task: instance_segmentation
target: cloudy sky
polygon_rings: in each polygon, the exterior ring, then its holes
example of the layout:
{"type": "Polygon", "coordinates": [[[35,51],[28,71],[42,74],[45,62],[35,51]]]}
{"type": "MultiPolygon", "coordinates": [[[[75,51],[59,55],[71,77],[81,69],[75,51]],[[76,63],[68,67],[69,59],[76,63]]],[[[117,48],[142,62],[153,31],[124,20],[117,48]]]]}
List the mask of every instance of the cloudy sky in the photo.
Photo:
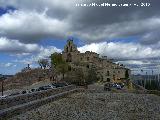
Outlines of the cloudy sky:
{"type": "Polygon", "coordinates": [[[153,69],[156,73],[158,68],[160,68],[160,0],[111,0],[87,0],[0,0],[0,74],[14,74],[24,68],[27,64],[31,64],[31,67],[38,67],[37,60],[41,58],[47,58],[52,52],[61,52],[68,38],[73,37],[76,44],[81,52],[89,51],[93,51],[113,59],[117,62],[121,63],[130,68],[136,73],[140,72],[140,68],[151,73],[153,69]],[[94,6],[95,3],[99,5],[103,3],[116,4],[118,5],[123,4],[127,4],[131,6],[104,6],[106,7],[94,6]],[[93,4],[90,7],[80,6],[82,4],[93,4]]]}

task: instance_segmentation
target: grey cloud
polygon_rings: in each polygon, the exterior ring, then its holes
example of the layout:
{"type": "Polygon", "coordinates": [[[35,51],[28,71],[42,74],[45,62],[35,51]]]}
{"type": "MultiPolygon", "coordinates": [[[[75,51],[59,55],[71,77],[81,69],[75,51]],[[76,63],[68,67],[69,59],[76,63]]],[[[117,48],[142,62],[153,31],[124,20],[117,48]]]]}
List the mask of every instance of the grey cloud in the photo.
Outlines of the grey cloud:
{"type": "MultiPolygon", "coordinates": [[[[83,25],[77,25],[84,28],[94,26],[99,26],[109,24],[118,23],[126,21],[136,20],[148,18],[159,15],[159,7],[160,1],[156,0],[135,0],[134,1],[128,0],[108,0],[104,0],[104,2],[113,3],[140,3],[141,1],[144,2],[149,2],[151,3],[151,7],[131,7],[127,8],[123,7],[83,7],[83,9],[80,9],[75,12],[75,15],[77,15],[75,18],[75,24],[78,20],[78,22],[83,25]]],[[[98,1],[94,0],[92,0],[88,2],[90,3],[92,2],[99,3],[103,3],[103,0],[98,1]]],[[[74,23],[74,18],[73,21],[74,23]]]]}
{"type": "MultiPolygon", "coordinates": [[[[69,1],[47,0],[34,1],[28,0],[15,0],[6,2],[5,0],[0,1],[1,6],[5,6],[10,5],[15,7],[22,12],[19,16],[15,16],[15,14],[10,14],[8,19],[14,23],[17,22],[16,18],[18,18],[20,24],[6,27],[1,27],[0,32],[0,36],[6,36],[12,39],[18,39],[24,42],[36,42],[46,37],[61,38],[61,39],[68,35],[68,32],[72,33],[72,35],[82,39],[86,41],[91,42],[106,40],[114,38],[122,37],[135,36],[140,36],[142,37],[152,32],[157,30],[159,26],[159,23],[155,23],[151,24],[149,19],[159,18],[160,17],[158,12],[159,8],[160,1],[156,0],[140,0],[142,1],[136,0],[132,1],[128,0],[122,2],[122,0],[118,0],[119,3],[127,3],[128,1],[132,3],[148,2],[152,3],[150,7],[129,7],[131,8],[120,7],[75,7],[75,3],[83,2],[88,3],[94,2],[94,0],[90,1],[89,0],[79,1],[72,0],[68,2],[69,1]],[[58,23],[53,24],[54,19],[58,21],[58,23]],[[63,27],[58,27],[59,25],[63,25],[63,27]],[[45,13],[45,16],[41,15],[45,13]],[[25,19],[22,18],[25,16],[25,19]]],[[[150,43],[151,40],[143,40],[139,42],[143,44],[150,43]]],[[[7,14],[5,20],[2,19],[3,16],[0,16],[2,24],[7,18],[7,14]]],[[[112,3],[116,1],[107,0],[109,1],[104,1],[105,2],[112,3]]],[[[158,40],[154,39],[155,43],[158,40]]],[[[102,0],[98,2],[103,2],[103,0],[102,0]]]]}
{"type": "MultiPolygon", "coordinates": [[[[156,29],[156,30],[149,32],[145,34],[141,37],[140,43],[147,45],[157,44],[160,45],[160,44],[158,44],[160,41],[160,36],[159,32],[160,34],[160,29],[156,29]]],[[[159,45],[159,47],[160,47],[160,46],[159,45]]]]}

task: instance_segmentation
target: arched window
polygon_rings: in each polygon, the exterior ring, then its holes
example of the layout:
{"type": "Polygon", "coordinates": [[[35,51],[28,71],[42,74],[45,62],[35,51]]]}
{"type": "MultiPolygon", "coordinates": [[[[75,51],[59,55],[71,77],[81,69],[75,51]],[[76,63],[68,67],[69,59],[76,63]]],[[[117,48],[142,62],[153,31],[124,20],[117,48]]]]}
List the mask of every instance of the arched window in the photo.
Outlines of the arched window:
{"type": "Polygon", "coordinates": [[[89,65],[87,65],[87,68],[89,68],[89,65]]]}
{"type": "Polygon", "coordinates": [[[71,66],[68,66],[68,71],[71,71],[71,66]]]}
{"type": "Polygon", "coordinates": [[[66,47],[66,52],[68,52],[68,47],[66,47]]]}
{"type": "Polygon", "coordinates": [[[110,78],[107,78],[107,82],[110,82],[110,78]]]}
{"type": "Polygon", "coordinates": [[[108,72],[107,70],[107,76],[111,75],[110,74],[109,70],[108,72]]]}

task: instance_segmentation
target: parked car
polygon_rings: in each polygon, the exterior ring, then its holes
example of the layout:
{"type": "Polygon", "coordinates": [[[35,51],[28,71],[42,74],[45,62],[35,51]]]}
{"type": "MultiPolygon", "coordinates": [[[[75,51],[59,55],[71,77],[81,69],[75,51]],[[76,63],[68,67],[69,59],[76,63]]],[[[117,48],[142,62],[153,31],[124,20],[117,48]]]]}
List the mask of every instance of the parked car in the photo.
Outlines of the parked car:
{"type": "Polygon", "coordinates": [[[2,95],[4,96],[0,96],[0,100],[2,98],[6,98],[8,96],[6,95],[2,95]]]}
{"type": "Polygon", "coordinates": [[[30,90],[24,90],[20,93],[23,94],[32,93],[32,91],[30,90]]]}
{"type": "Polygon", "coordinates": [[[51,87],[53,89],[57,87],[51,84],[47,86],[51,87]]]}
{"type": "Polygon", "coordinates": [[[121,89],[121,86],[117,84],[116,88],[119,89],[121,89]]]}
{"type": "Polygon", "coordinates": [[[38,88],[41,90],[46,90],[51,89],[53,88],[49,85],[45,86],[42,86],[38,88]]]}
{"type": "Polygon", "coordinates": [[[56,88],[61,87],[68,86],[68,84],[66,83],[52,83],[52,85],[56,87],[56,88]]]}
{"type": "Polygon", "coordinates": [[[21,94],[18,92],[14,92],[16,93],[12,93],[8,96],[13,96],[21,94]]]}
{"type": "Polygon", "coordinates": [[[36,91],[40,91],[39,87],[38,89],[37,87],[36,91]]]}
{"type": "Polygon", "coordinates": [[[125,85],[126,84],[122,83],[117,84],[121,86],[122,89],[125,85]]]}
{"type": "Polygon", "coordinates": [[[28,91],[24,90],[20,93],[22,94],[26,94],[27,92],[28,91]]]}
{"type": "Polygon", "coordinates": [[[32,87],[31,92],[36,92],[37,90],[37,88],[33,88],[32,87]]]}
{"type": "Polygon", "coordinates": [[[116,87],[115,88],[118,86],[116,85],[118,84],[114,83],[113,82],[112,87],[116,87]]]}

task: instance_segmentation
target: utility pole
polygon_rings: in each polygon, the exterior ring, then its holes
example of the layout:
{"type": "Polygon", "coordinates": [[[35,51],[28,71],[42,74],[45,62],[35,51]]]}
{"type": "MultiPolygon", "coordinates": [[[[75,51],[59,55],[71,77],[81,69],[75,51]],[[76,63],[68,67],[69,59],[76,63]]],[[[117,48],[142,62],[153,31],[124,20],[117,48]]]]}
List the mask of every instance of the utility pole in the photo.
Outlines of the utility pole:
{"type": "Polygon", "coordinates": [[[1,85],[1,89],[2,95],[3,97],[4,85],[3,87],[4,83],[4,79],[5,79],[3,75],[1,78],[0,76],[1,85]]]}
{"type": "Polygon", "coordinates": [[[2,92],[2,97],[3,95],[3,87],[4,89],[3,84],[4,83],[3,78],[1,82],[2,82],[2,90],[1,88],[2,92]]]}
{"type": "Polygon", "coordinates": [[[143,80],[143,69],[141,69],[141,81],[141,86],[145,86],[143,84],[145,83],[142,82],[143,80]]]}
{"type": "Polygon", "coordinates": [[[148,76],[147,75],[147,71],[146,74],[146,79],[144,79],[144,88],[146,88],[146,83],[148,76]]]}

